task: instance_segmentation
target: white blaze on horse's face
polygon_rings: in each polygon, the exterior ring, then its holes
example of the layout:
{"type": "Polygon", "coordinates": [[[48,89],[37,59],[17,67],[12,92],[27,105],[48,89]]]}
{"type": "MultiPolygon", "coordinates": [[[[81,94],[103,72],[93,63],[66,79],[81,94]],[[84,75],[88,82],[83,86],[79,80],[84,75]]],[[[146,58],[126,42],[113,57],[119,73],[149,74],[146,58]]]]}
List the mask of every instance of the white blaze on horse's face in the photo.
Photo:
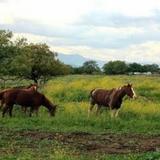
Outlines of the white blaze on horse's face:
{"type": "Polygon", "coordinates": [[[136,98],[137,97],[135,92],[133,88],[131,88],[133,94],[132,98],[136,98]]]}

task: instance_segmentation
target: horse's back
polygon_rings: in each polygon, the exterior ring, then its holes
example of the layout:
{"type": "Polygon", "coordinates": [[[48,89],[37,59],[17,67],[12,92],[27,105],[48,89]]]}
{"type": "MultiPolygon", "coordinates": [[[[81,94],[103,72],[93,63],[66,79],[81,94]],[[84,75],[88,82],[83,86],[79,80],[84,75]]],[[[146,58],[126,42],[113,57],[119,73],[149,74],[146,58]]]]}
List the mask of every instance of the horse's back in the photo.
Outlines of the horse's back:
{"type": "Polygon", "coordinates": [[[42,104],[43,96],[43,95],[36,91],[30,91],[22,90],[22,91],[18,93],[16,99],[16,103],[20,105],[33,106],[38,106],[42,104]]]}
{"type": "Polygon", "coordinates": [[[91,94],[91,98],[93,99],[96,104],[107,106],[109,102],[111,93],[113,92],[113,88],[112,90],[108,90],[99,88],[92,90],[91,94]]]}
{"type": "Polygon", "coordinates": [[[15,104],[24,105],[22,106],[27,105],[32,105],[34,102],[34,96],[36,92],[37,91],[28,91],[25,89],[11,89],[7,90],[4,94],[4,97],[5,103],[9,105],[12,104],[12,105],[15,104]]]}
{"type": "Polygon", "coordinates": [[[10,104],[14,103],[14,102],[16,98],[18,93],[19,93],[19,89],[9,89],[3,93],[3,98],[6,104],[10,104]]]}

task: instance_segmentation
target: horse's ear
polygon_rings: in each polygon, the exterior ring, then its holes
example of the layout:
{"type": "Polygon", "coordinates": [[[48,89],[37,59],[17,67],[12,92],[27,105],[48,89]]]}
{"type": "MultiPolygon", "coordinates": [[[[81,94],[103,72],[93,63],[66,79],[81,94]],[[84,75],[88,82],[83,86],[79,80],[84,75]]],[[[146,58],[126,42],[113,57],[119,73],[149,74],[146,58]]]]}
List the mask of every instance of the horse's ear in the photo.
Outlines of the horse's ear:
{"type": "Polygon", "coordinates": [[[129,82],[127,86],[129,87],[132,87],[132,84],[130,83],[129,82]]]}

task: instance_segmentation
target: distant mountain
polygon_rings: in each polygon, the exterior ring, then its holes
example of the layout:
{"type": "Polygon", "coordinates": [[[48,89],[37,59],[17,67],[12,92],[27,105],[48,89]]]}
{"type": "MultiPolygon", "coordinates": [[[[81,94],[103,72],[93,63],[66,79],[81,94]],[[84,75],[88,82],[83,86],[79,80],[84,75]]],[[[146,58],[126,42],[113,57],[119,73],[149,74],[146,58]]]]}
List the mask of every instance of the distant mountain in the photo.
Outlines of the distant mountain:
{"type": "Polygon", "coordinates": [[[98,60],[93,59],[89,59],[84,57],[80,55],[74,54],[65,54],[59,53],[58,55],[58,59],[64,63],[67,64],[74,66],[82,66],[85,61],[91,60],[95,60],[99,66],[100,67],[102,67],[106,62],[98,60]]]}

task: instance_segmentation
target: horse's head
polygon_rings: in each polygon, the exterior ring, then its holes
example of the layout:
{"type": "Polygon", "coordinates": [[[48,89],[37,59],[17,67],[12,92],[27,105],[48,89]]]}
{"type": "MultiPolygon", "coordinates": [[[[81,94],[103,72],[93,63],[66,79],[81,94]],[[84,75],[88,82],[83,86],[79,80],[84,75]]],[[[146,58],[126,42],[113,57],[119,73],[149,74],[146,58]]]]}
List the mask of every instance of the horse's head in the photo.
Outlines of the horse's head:
{"type": "Polygon", "coordinates": [[[50,115],[53,116],[55,116],[56,111],[57,107],[57,105],[52,105],[52,107],[50,111],[50,115]]]}
{"type": "Polygon", "coordinates": [[[127,96],[129,96],[131,98],[136,98],[136,95],[134,90],[132,86],[132,84],[128,84],[124,86],[125,94],[126,92],[127,96]]]}
{"type": "Polygon", "coordinates": [[[43,95],[43,100],[42,105],[46,107],[47,109],[48,107],[48,110],[51,116],[55,116],[55,112],[56,112],[57,105],[56,105],[52,103],[50,102],[52,101],[48,101],[50,100],[43,95]]]}

